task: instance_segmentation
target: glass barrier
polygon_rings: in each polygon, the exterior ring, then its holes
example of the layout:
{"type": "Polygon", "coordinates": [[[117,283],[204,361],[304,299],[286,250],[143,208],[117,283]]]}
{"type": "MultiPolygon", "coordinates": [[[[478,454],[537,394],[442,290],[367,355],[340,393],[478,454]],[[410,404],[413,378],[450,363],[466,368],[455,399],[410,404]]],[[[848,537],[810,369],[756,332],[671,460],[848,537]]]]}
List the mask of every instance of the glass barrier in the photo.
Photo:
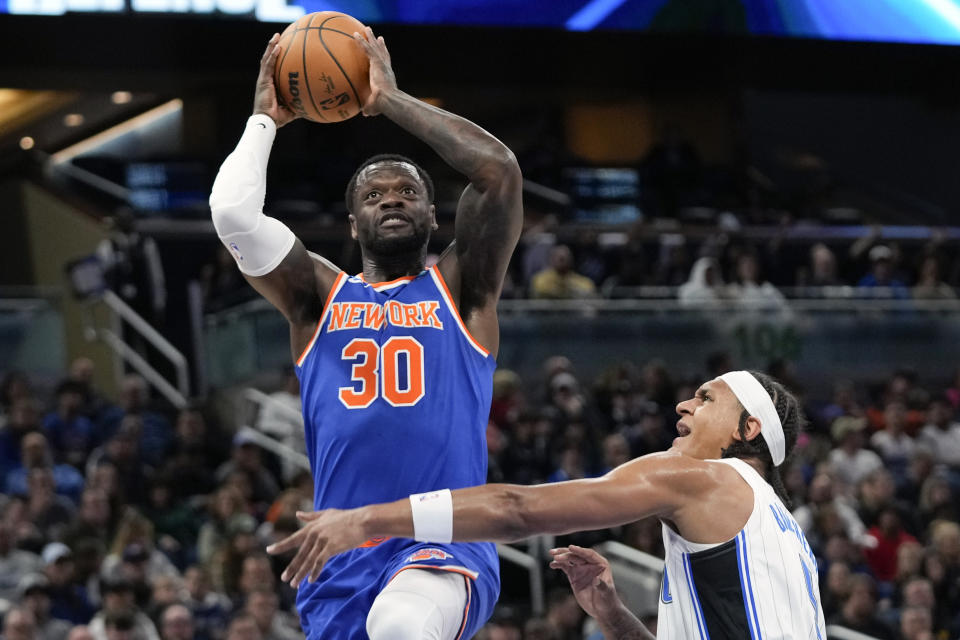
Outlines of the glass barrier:
{"type": "MultiPolygon", "coordinates": [[[[773,359],[790,359],[809,393],[829,394],[832,381],[839,378],[876,380],[889,375],[895,368],[910,367],[928,382],[946,382],[960,364],[960,309],[954,301],[930,303],[890,300],[791,301],[786,308],[774,311],[746,310],[727,305],[704,308],[683,307],[671,300],[621,300],[567,301],[505,300],[500,305],[501,341],[498,366],[516,370],[528,383],[540,379],[543,360],[555,354],[570,357],[581,380],[588,381],[613,365],[626,361],[640,365],[656,357],[664,361],[672,375],[701,375],[707,355],[720,351],[728,351],[735,366],[764,369],[773,359]]],[[[206,355],[213,386],[240,384],[267,369],[280,369],[290,362],[287,321],[266,302],[260,300],[206,317],[206,355]]]]}
{"type": "Polygon", "coordinates": [[[63,314],[52,299],[33,297],[6,297],[0,291],[0,371],[21,370],[26,372],[34,382],[52,381],[62,377],[66,364],[63,314]]]}

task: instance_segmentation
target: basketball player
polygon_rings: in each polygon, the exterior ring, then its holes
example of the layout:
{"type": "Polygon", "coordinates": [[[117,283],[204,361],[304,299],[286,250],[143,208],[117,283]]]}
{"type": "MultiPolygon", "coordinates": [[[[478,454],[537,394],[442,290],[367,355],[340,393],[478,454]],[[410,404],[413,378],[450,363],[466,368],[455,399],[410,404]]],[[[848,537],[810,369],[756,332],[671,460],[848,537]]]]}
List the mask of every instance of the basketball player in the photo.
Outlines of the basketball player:
{"type": "MultiPolygon", "coordinates": [[[[661,519],[666,553],[658,622],[658,638],[690,640],[696,638],[756,638],[825,639],[825,625],[819,597],[816,560],[803,534],[786,507],[787,497],[777,468],[793,448],[804,419],[797,401],[781,384],[762,374],[735,370],[703,384],[693,398],[678,404],[678,436],[668,451],[637,458],[598,478],[534,486],[494,484],[455,491],[429,492],[392,503],[345,511],[330,511],[301,514],[308,526],[267,550],[276,553],[299,547],[286,572],[296,578],[316,579],[327,557],[357,545],[369,535],[413,536],[425,540],[518,540],[537,534],[563,534],[581,530],[609,528],[652,516],[661,519]]],[[[597,600],[591,612],[600,615],[608,638],[647,638],[638,622],[610,600],[613,583],[597,570],[598,562],[569,549],[554,550],[554,564],[578,578],[573,585],[581,603],[597,600]],[[584,584],[578,566],[589,562],[596,566],[584,570],[599,582],[584,584]]]]}
{"type": "MultiPolygon", "coordinates": [[[[251,285],[283,313],[289,322],[292,353],[300,379],[307,447],[315,483],[314,507],[344,509],[447,486],[473,486],[485,482],[487,463],[485,436],[499,336],[496,308],[508,262],[520,234],[522,176],[513,154],[496,138],[467,120],[412,98],[397,88],[385,42],[368,30],[355,36],[370,59],[370,96],[361,108],[366,116],[382,114],[431,146],[447,163],[470,179],[457,206],[454,241],[432,268],[424,269],[428,239],[437,227],[431,179],[415,162],[397,155],[376,156],[359,167],[345,190],[351,233],[361,247],[363,273],[351,276],[309,252],[283,223],[262,213],[266,166],[275,130],[296,117],[278,102],[272,78],[278,52],[276,34],[262,56],[253,114],[235,151],[224,161],[209,199],[217,232],[251,285]]],[[[425,544],[406,539],[376,537],[333,560],[321,579],[309,583],[286,576],[298,590],[297,605],[308,638],[443,639],[470,637],[491,613],[499,592],[498,559],[493,544],[425,544]]]]}

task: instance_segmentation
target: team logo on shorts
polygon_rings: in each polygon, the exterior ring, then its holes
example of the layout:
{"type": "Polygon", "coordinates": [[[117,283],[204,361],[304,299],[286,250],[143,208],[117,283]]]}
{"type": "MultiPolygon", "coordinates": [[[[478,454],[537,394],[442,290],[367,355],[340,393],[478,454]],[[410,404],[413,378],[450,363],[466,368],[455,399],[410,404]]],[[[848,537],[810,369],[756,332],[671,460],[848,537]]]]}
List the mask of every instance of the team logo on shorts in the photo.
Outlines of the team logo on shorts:
{"type": "Polygon", "coordinates": [[[417,551],[406,560],[407,563],[424,561],[429,560],[444,560],[453,558],[453,555],[437,548],[425,548],[417,551]]]}
{"type": "Polygon", "coordinates": [[[230,251],[238,262],[243,260],[243,257],[236,243],[230,242],[229,247],[230,251]]]}

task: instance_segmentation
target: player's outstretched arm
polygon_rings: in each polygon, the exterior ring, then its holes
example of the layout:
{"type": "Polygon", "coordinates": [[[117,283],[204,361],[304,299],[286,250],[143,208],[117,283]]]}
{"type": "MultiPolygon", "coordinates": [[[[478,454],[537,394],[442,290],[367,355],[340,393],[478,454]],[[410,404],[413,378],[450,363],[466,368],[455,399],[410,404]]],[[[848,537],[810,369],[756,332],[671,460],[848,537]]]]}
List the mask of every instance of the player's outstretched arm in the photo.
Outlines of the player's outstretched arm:
{"type": "Polygon", "coordinates": [[[223,163],[214,183],[210,197],[212,218],[220,239],[230,251],[248,282],[284,314],[293,327],[305,326],[311,329],[318,319],[323,300],[336,275],[330,268],[311,259],[304,246],[282,222],[263,214],[266,185],[266,170],[270,152],[277,128],[296,118],[295,114],[279,104],[273,82],[273,71],[278,53],[276,33],[268,44],[261,60],[252,115],[236,148],[223,163]]]}
{"type": "Polygon", "coordinates": [[[566,574],[576,599],[585,612],[599,622],[606,640],[655,640],[655,636],[627,609],[617,594],[609,564],[603,556],[592,550],[572,545],[570,546],[551,550],[552,561],[549,567],[561,570],[566,574]]]}
{"type": "Polygon", "coordinates": [[[268,553],[277,554],[298,549],[281,578],[295,586],[305,578],[316,579],[327,560],[334,555],[358,546],[368,539],[380,536],[403,537],[434,542],[463,541],[516,541],[540,534],[564,534],[576,531],[602,529],[624,524],[655,515],[670,519],[676,510],[703,496],[703,485],[713,482],[703,462],[673,452],[665,452],[642,457],[627,463],[600,478],[530,486],[493,484],[433,494],[348,510],[330,510],[298,514],[307,524],[297,532],[268,548],[268,553]],[[421,517],[423,505],[437,516],[421,517]],[[437,507],[445,498],[448,502],[446,509],[437,507]],[[417,521],[431,525],[426,527],[415,525],[417,521]],[[415,516],[412,504],[420,505],[415,516]]]}
{"type": "MultiPolygon", "coordinates": [[[[455,232],[456,250],[445,254],[440,266],[455,298],[462,316],[472,326],[470,316],[475,309],[496,305],[509,261],[520,235],[522,224],[522,175],[514,154],[493,135],[466,119],[418,100],[398,89],[388,50],[382,37],[376,38],[368,27],[363,34],[355,35],[370,59],[370,96],[362,108],[366,115],[382,114],[427,143],[452,167],[467,177],[470,183],[462,195],[457,211],[455,232]]],[[[471,331],[489,349],[496,351],[497,334],[486,337],[489,328],[470,326],[471,331]]]]}

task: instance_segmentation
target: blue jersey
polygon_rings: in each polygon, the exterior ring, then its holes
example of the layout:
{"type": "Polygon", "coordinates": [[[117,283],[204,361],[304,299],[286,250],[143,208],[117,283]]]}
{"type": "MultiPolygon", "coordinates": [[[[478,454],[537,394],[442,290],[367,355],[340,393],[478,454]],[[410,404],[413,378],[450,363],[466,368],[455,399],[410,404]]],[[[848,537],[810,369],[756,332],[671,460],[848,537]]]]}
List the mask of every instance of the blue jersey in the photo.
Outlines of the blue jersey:
{"type": "MultiPolygon", "coordinates": [[[[486,481],[487,455],[485,432],[489,414],[495,360],[466,330],[437,267],[413,276],[375,285],[340,272],[329,295],[314,335],[296,364],[300,380],[307,450],[314,478],[314,507],[344,509],[405,498],[410,494],[480,485],[486,481]]],[[[363,547],[332,558],[315,584],[301,584],[297,599],[302,621],[309,638],[365,638],[365,617],[376,595],[398,571],[417,566],[460,572],[468,577],[468,591],[473,601],[464,620],[463,638],[477,629],[491,612],[499,591],[498,562],[494,545],[486,543],[421,544],[409,539],[371,540],[363,547]]]]}

